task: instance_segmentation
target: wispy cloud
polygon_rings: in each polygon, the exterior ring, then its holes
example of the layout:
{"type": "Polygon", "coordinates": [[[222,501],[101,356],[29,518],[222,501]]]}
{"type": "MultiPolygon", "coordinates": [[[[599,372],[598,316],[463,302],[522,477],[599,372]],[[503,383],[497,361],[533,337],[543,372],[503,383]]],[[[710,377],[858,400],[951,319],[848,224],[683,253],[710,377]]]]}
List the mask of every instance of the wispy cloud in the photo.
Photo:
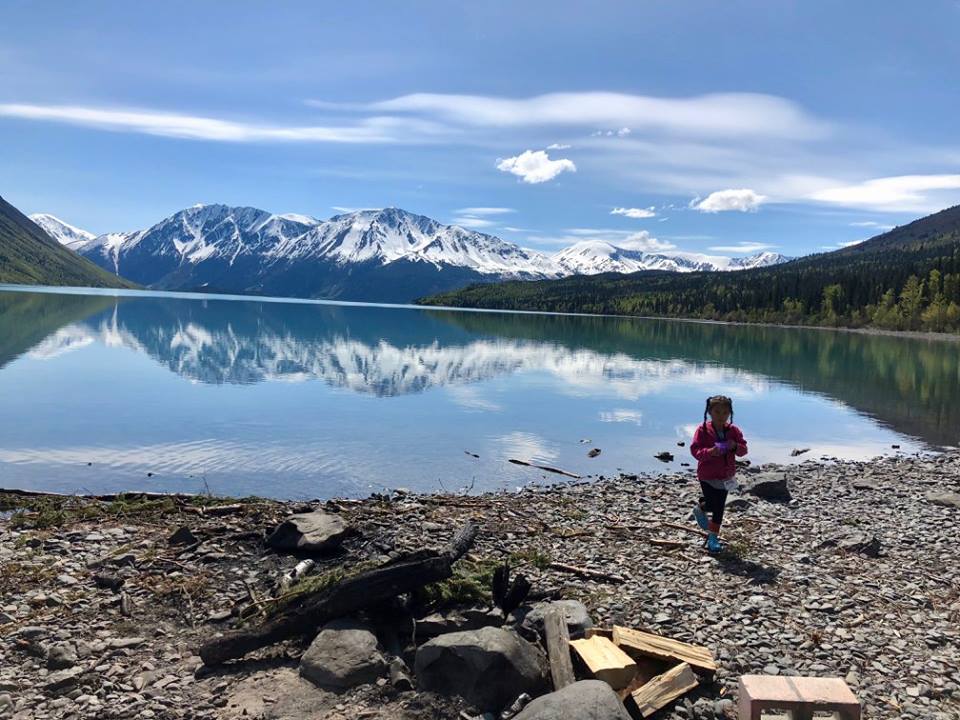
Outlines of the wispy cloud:
{"type": "Polygon", "coordinates": [[[569,149],[572,147],[570,144],[558,143],[554,143],[547,146],[546,150],[560,150],[569,149]]]}
{"type": "Polygon", "coordinates": [[[740,242],[735,244],[727,245],[710,246],[708,249],[714,251],[736,253],[753,253],[774,248],[777,246],[771,244],[755,242],[740,242]]]}
{"type": "Polygon", "coordinates": [[[183,139],[238,143],[249,142],[383,143],[397,142],[414,134],[443,132],[443,128],[425,121],[409,118],[374,117],[361,119],[354,124],[345,126],[256,124],[211,117],[142,109],[119,109],[60,105],[0,104],[0,116],[40,121],[57,122],[114,131],[132,132],[183,139]]]}
{"type": "Polygon", "coordinates": [[[503,214],[515,213],[517,211],[513,208],[501,207],[469,207],[456,210],[454,212],[467,215],[476,216],[502,215],[503,214]]]}
{"type": "Polygon", "coordinates": [[[848,224],[852,227],[858,227],[873,228],[884,231],[892,229],[896,226],[892,225],[884,224],[874,221],[861,221],[857,222],[852,222],[848,224]]]}
{"type": "Polygon", "coordinates": [[[569,159],[552,160],[545,151],[535,151],[527,150],[517,156],[497,160],[497,169],[520,177],[523,182],[530,184],[537,184],[549,181],[566,171],[576,172],[576,165],[569,159]]]}
{"type": "Polygon", "coordinates": [[[940,202],[934,198],[943,197],[942,191],[960,190],[960,174],[933,174],[929,175],[907,175],[876,178],[853,184],[827,188],[812,193],[809,197],[815,200],[850,207],[857,207],[882,211],[927,211],[935,207],[956,202],[957,194],[952,192],[949,199],[945,198],[940,202]]]}
{"type": "Polygon", "coordinates": [[[453,218],[453,223],[462,227],[476,229],[493,227],[497,225],[496,222],[488,219],[472,216],[457,216],[453,218]]]}
{"type": "Polygon", "coordinates": [[[648,208],[629,208],[621,207],[613,208],[609,213],[613,215],[620,215],[635,219],[651,218],[656,216],[655,208],[652,206],[648,208]]]}
{"type": "Polygon", "coordinates": [[[705,213],[714,213],[730,211],[749,212],[756,211],[762,203],[767,200],[766,196],[760,194],[751,189],[743,188],[739,189],[729,189],[712,192],[705,198],[692,201],[690,207],[705,213]]]}

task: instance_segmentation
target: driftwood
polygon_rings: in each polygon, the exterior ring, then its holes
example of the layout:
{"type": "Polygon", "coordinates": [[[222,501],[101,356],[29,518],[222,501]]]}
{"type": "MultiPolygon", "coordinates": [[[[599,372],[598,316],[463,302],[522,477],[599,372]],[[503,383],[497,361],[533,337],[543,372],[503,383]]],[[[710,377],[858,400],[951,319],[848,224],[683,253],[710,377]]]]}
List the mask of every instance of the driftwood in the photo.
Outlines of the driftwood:
{"type": "Polygon", "coordinates": [[[578,575],[587,578],[604,582],[617,583],[624,583],[625,579],[621,576],[613,574],[558,562],[552,562],[548,565],[551,569],[578,575]]]}
{"type": "Polygon", "coordinates": [[[575,677],[570,654],[569,631],[563,612],[555,608],[548,611],[544,617],[544,632],[549,659],[550,669],[554,690],[559,690],[575,682],[575,677]]]}
{"type": "Polygon", "coordinates": [[[305,598],[257,628],[236,630],[211,639],[200,647],[200,656],[207,666],[218,665],[269,645],[297,636],[314,635],[324,623],[335,618],[350,614],[401,594],[412,591],[424,585],[452,577],[452,564],[465,554],[475,540],[478,530],[476,524],[468,523],[456,533],[449,547],[442,551],[424,550],[409,554],[374,569],[360,573],[305,598]]]}
{"type": "Polygon", "coordinates": [[[575,479],[582,479],[582,476],[554,467],[511,458],[509,462],[513,464],[531,467],[550,472],[566,476],[575,479]]]}

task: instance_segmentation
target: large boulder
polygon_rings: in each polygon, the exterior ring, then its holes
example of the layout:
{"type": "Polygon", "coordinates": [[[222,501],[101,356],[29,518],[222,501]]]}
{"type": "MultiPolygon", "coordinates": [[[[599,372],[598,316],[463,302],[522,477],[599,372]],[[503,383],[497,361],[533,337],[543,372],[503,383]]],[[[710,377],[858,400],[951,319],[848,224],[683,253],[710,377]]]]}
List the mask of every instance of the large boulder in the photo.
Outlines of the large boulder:
{"type": "Polygon", "coordinates": [[[267,538],[267,545],[277,550],[293,550],[307,552],[317,552],[328,551],[339,546],[351,530],[346,522],[338,515],[318,510],[312,512],[292,515],[279,525],[267,538]]]}
{"type": "Polygon", "coordinates": [[[379,648],[376,637],[367,626],[350,619],[339,619],[326,624],[300,659],[300,675],[319,687],[329,689],[343,689],[375,681],[386,672],[388,665],[379,648]]]}
{"type": "Polygon", "coordinates": [[[545,658],[536,646],[526,641],[513,631],[487,626],[479,630],[450,633],[437,637],[420,646],[415,656],[415,673],[421,688],[447,695],[458,695],[482,711],[498,711],[524,692],[535,696],[547,687],[545,658]]]}
{"type": "Polygon", "coordinates": [[[744,492],[769,501],[780,502],[788,502],[792,499],[785,474],[778,472],[763,472],[755,475],[746,480],[743,485],[744,492]]]}
{"type": "Polygon", "coordinates": [[[599,680],[583,680],[569,685],[558,691],[544,695],[533,700],[513,720],[629,720],[630,716],[614,691],[607,683],[599,680]]]}
{"type": "Polygon", "coordinates": [[[543,602],[535,605],[522,617],[521,626],[530,631],[543,635],[544,619],[548,611],[555,609],[560,611],[565,618],[569,633],[571,639],[583,638],[586,630],[593,627],[593,622],[585,606],[577,600],[560,600],[549,602],[543,602]]]}

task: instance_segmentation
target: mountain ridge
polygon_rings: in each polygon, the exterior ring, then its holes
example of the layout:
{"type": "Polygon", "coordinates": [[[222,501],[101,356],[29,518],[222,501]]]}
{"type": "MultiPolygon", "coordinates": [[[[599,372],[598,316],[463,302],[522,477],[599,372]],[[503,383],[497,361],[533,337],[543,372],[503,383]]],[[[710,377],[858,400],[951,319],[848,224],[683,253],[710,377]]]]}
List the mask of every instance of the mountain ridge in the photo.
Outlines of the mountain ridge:
{"type": "Polygon", "coordinates": [[[784,256],[774,255],[729,258],[641,253],[611,246],[605,257],[580,255],[575,262],[564,256],[571,248],[549,255],[523,248],[496,236],[442,223],[426,216],[391,207],[337,214],[326,220],[291,213],[275,214],[258,208],[217,204],[198,204],[175,213],[146,229],[94,236],[49,214],[37,214],[49,234],[108,271],[155,289],[217,291],[338,299],[406,302],[433,292],[440,292],[476,282],[559,278],[571,274],[592,274],[613,269],[626,272],[655,267],[684,272],[705,269],[739,269],[759,263],[780,262],[784,256]]]}

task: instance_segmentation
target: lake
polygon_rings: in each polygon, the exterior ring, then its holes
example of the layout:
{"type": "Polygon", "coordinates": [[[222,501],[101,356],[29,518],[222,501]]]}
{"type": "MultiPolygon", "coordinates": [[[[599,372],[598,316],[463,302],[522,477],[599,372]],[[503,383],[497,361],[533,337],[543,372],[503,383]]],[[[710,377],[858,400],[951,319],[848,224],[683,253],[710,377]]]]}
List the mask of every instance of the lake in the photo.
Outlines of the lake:
{"type": "Polygon", "coordinates": [[[730,394],[754,462],[787,461],[794,448],[811,448],[801,459],[828,456],[855,458],[932,449],[957,444],[960,433],[960,346],[953,342],[827,331],[624,318],[478,312],[205,295],[64,291],[0,285],[0,486],[63,492],[174,491],[298,498],[360,496],[397,487],[426,491],[511,490],[532,483],[563,481],[564,477],[507,462],[512,459],[554,466],[582,476],[679,468],[691,459],[686,447],[709,394],[730,394]],[[653,456],[667,449],[677,460],[665,464],[653,456]]]}

